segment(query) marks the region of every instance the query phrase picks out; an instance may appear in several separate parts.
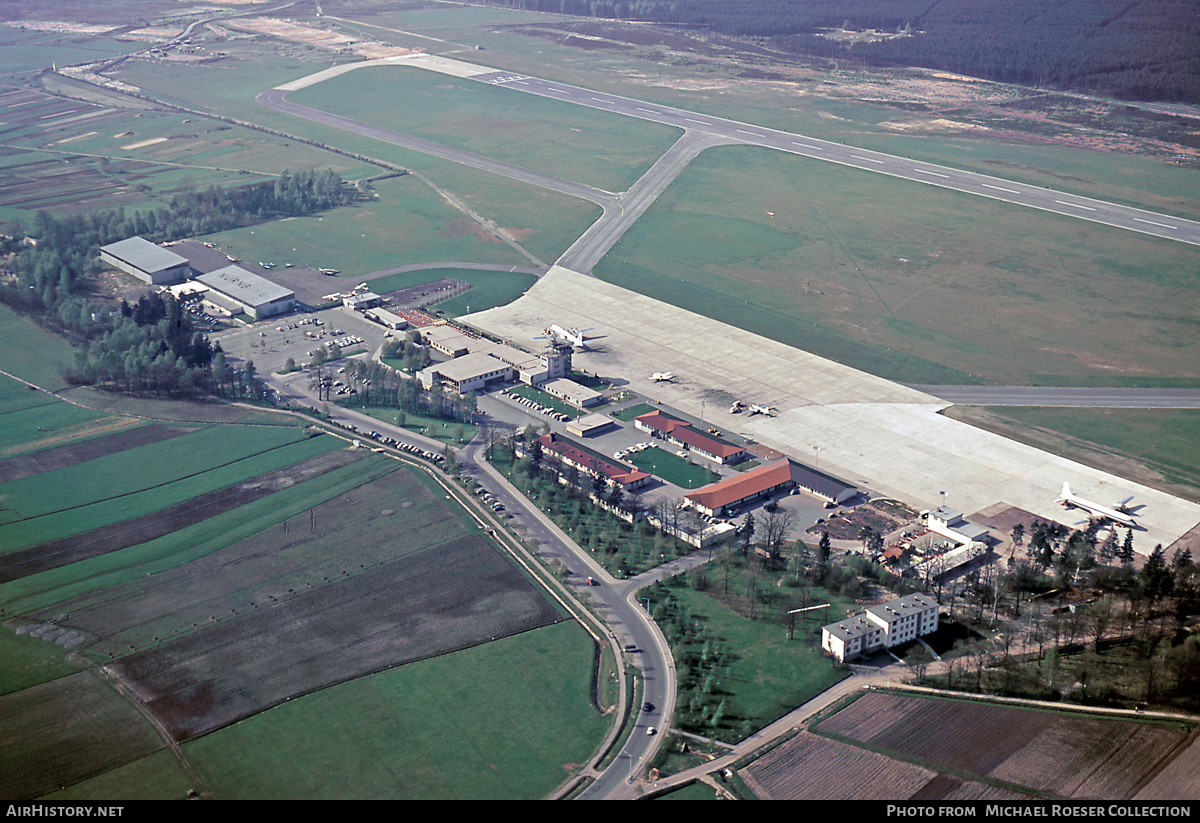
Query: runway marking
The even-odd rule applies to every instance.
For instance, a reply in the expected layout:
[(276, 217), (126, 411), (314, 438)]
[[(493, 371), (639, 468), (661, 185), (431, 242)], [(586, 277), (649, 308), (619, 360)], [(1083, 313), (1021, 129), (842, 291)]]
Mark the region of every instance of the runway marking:
[(989, 184), (982, 184), (984, 187), (1013, 194), (1020, 194), (1019, 191), (993, 185)]
[(1074, 207), (1091, 211), (1096, 211), (1097, 209), (1090, 207), (1074, 203), (1059, 200), (1055, 200), (1056, 205), (1057, 204)]
[(547, 91), (568, 95), (570, 95), (571, 91), (551, 87), (547, 87)]
[(659, 114), (659, 111), (639, 107), (638, 106), (637, 110), (643, 112), (655, 114)]
[(877, 163), (881, 164), (885, 162), (878, 159), (856, 155), (849, 155), (854, 159)]
[(913, 171), (919, 173), (935, 176), (948, 179), (949, 175), (941, 173), (923, 169), (918, 168), (914, 168)]
[(763, 135), (750, 131), (739, 129), (738, 128), (736, 132), (749, 135), (761, 138)]
[(689, 118), (685, 118), (686, 121), (703, 125), (711, 125), (711, 123), (704, 121)]
[(602, 98), (592, 97), (592, 100), (600, 102), (611, 105), (612, 103), (613, 102)]
[(793, 141), (792, 145), (798, 146), (806, 149), (815, 150), (821, 150), (820, 147), (812, 146), (805, 144)]
[(1135, 218), (1134, 217), (1135, 221), (1157, 226), (1173, 230), (1178, 230), (1178, 227), (1153, 221), (1140, 218)]

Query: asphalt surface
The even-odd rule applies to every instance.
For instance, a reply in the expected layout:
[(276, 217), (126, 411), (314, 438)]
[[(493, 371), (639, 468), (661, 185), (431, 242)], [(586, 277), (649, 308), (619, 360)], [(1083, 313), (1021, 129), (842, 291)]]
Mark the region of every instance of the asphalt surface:
[(1066, 387), (908, 385), (912, 388), (958, 405), (1113, 408), (1200, 409), (1200, 389), (1142, 388), (1088, 388)]

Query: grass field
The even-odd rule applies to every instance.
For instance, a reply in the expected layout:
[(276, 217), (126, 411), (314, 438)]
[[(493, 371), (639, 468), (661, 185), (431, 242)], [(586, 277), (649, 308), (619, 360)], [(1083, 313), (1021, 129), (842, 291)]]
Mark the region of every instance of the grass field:
[(48, 332), (35, 323), (4, 305), (0, 305), (0, 338), (10, 343), (0, 348), (0, 369), (51, 391), (66, 387), (67, 383), (62, 378), (63, 371), (73, 362), (73, 351), (69, 343), (61, 337)]
[(371, 286), (377, 294), (384, 294), (434, 281), (441, 278), (449, 278), (471, 284), (471, 289), (435, 305), (431, 308), (452, 317), (508, 304), (523, 294), (536, 282), (537, 276), (520, 272), (500, 271), (482, 271), (466, 269), (425, 269), (383, 277), (372, 281)]
[(1035, 375), (1093, 379), (1105, 377), (1195, 378), (1200, 368), (1200, 340), (1192, 331), (1199, 312), (1195, 250), (1180, 245), (760, 149), (736, 147), (711, 149), (699, 157), (594, 270), (598, 277), (881, 376), (903, 381), (938, 383), (1027, 383)]
[(656, 447), (650, 449), (634, 452), (625, 457), (628, 462), (672, 484), (685, 489), (695, 489), (716, 481), (720, 476), (714, 471)]
[(490, 85), (424, 70), (398, 66), (361, 69), (289, 94), (289, 101), (549, 174), (610, 191), (625, 191), (681, 136), (682, 130), (525, 93), (499, 85)]

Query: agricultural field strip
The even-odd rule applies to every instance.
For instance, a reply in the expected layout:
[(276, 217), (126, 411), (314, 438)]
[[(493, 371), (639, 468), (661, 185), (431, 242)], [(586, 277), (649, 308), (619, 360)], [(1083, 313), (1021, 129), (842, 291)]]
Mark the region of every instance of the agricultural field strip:
[[(292, 464), (317, 451), (331, 447), (319, 441), (306, 439), (267, 450), (169, 482), (74, 506), (55, 512), (46, 512), (0, 524), (0, 537), (7, 551), (13, 551), (111, 524), (127, 518), (147, 514), (256, 475), (272, 468)], [(53, 472), (30, 479), (55, 477)], [(120, 509), (112, 504), (121, 501)]]
[[(767, 128), (609, 94), (598, 100), (594, 91), (551, 81), (478, 67), (470, 79), (485, 83), (506, 85), (520, 91), (692, 130), (696, 128), (731, 141), (758, 145), (913, 181), (942, 187), (1200, 246), (1200, 222), (1160, 214), (1144, 210), (939, 165)], [(437, 63), (428, 63), (429, 69), (451, 73)]]
[(330, 453), (240, 482), (153, 513), (69, 537), (43, 543), (31, 548), (0, 555), (0, 584), (164, 536), (201, 519), (205, 520), (273, 493), (280, 489), (321, 476), (351, 461), (342, 455), (349, 455), (348, 450)]
[[(228, 431), (213, 425), (170, 440), (141, 445), (54, 470), (46, 480), (49, 486), (35, 478), (5, 484), (3, 499), (10, 509), (23, 515), (3, 522), (4, 526), (39, 517), (49, 516), (100, 503), (112, 503), (128, 496), (164, 487), (241, 464), (249, 466), (253, 461), (276, 450), (286, 448), (306, 439), (302, 433), (276, 429), (270, 432), (285, 437), (266, 437), (255, 431), (251, 436), (262, 439), (255, 442), (243, 431), (243, 444), (254, 451), (244, 452), (234, 448), (232, 456), (218, 448)], [(107, 478), (103, 486), (85, 482), (98, 475)]]
[[(1099, 780), (1121, 797), (1181, 752), (1191, 737), (1185, 728), (1137, 719), (974, 701), (959, 701), (875, 691), (862, 697), (809, 728), (812, 732), (904, 760), (1005, 788), (1057, 797), (1073, 797)], [(988, 730), (1002, 727), (1009, 729), (1000, 741)], [(1105, 772), (1119, 770), (1121, 778), (1115, 781)], [(1035, 781), (1022, 778), (1026, 774), (1042, 776)], [(971, 737), (977, 729), (989, 739)]]

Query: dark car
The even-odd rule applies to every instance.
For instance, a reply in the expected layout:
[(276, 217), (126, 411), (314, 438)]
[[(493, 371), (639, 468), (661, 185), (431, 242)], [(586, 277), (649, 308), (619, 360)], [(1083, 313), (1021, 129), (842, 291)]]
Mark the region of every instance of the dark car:
[(652, 712), (655, 707), (653, 703), (649, 702), (644, 702), (642, 709), (645, 712)]

